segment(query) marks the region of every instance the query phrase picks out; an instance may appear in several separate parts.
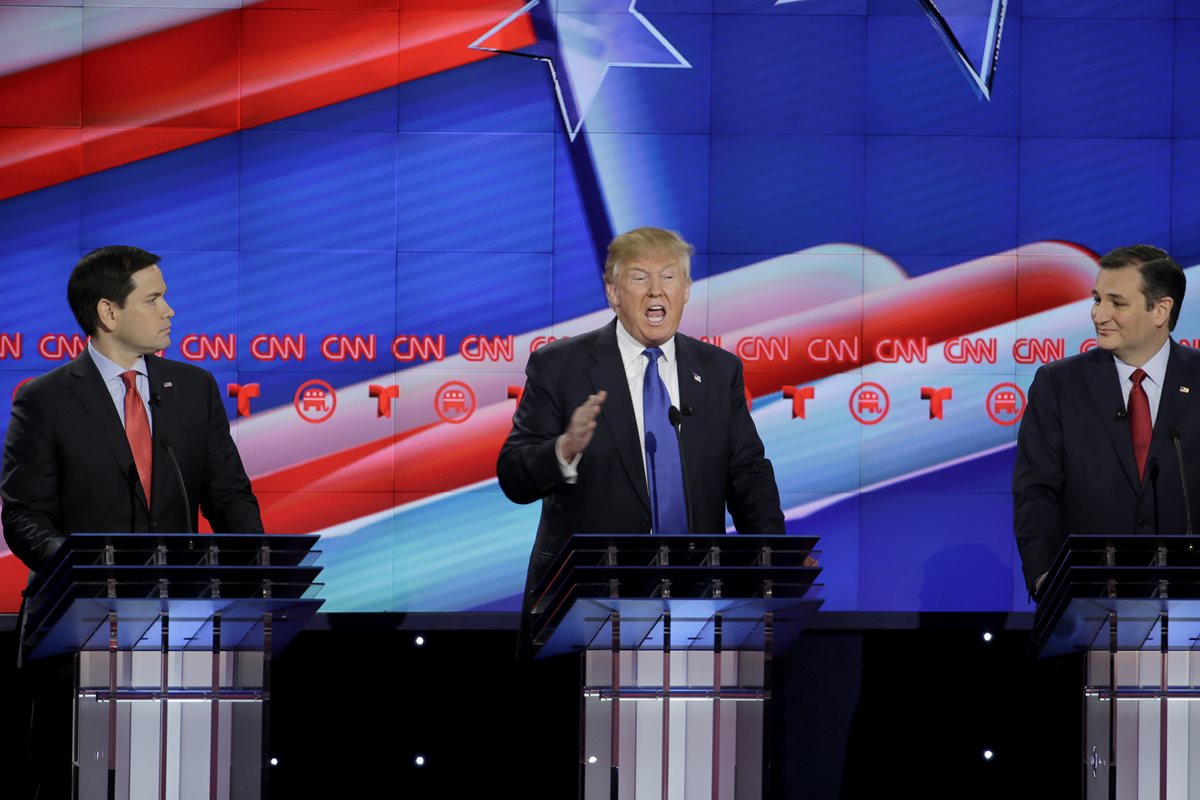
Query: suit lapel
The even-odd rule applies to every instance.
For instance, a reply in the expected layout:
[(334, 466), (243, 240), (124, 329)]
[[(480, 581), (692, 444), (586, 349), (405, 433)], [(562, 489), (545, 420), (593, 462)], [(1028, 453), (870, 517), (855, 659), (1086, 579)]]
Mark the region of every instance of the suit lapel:
[(681, 427), (681, 436), (684, 462), (687, 466), (686, 485), (691, 488), (697, 485), (695, 471), (701, 461), (703, 438), (698, 432), (706, 427), (705, 420), (711, 419), (707, 392), (703, 382), (706, 376), (700, 352), (693, 340), (678, 333), (675, 338), (679, 389), (681, 408), (690, 410)]
[(614, 319), (606, 328), (602, 329), (591, 352), (593, 361), (587, 370), (594, 390), (606, 389), (609, 395), (601, 410), (602, 427), (608, 431), (623, 467), (639, 498), (649, 514), (650, 505), (639, 436), (627, 379), (619, 348), (617, 344)]
[(173, 442), (177, 441), (178, 404), (166, 362), (154, 356), (145, 356), (151, 393), (150, 406), (153, 423), (153, 445), (152, 494), (157, 508), (162, 509), (162, 492), (176, 484), (170, 457), (161, 443), (165, 437)]
[(72, 379), (70, 385), (87, 416), (92, 421), (124, 478), (132, 484), (132, 490), (144, 507), (149, 508), (139, 480), (131, 480), (131, 475), (136, 475), (132, 453), (116, 408), (99, 372), (86, 350), (73, 361), (69, 371)]
[[(1155, 421), (1149, 454), (1149, 458), (1175, 459), (1174, 446), (1169, 434), (1171, 428), (1183, 431), (1192, 409), (1192, 389), (1200, 391), (1200, 377), (1196, 373), (1195, 364), (1186, 362), (1181, 346), (1171, 340), (1170, 353)], [(1181, 391), (1184, 387), (1189, 391)]]
[(1100, 421), (1100, 426), (1106, 433), (1117, 455), (1125, 476), (1136, 491), (1140, 491), (1141, 482), (1138, 478), (1127, 416), (1117, 416), (1119, 411), (1124, 408), (1123, 394), (1111, 354), (1097, 348), (1089, 359), (1089, 368), (1087, 378), (1089, 392)]

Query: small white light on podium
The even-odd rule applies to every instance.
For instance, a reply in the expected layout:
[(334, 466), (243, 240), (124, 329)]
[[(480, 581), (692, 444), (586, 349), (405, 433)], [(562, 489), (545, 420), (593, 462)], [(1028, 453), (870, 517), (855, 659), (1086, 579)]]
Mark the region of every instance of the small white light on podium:
[(593, 755), (588, 757), (587, 762), (589, 764), (593, 764), (597, 763), (598, 760), (596, 756)]
[(276, 757), (272, 757), (269, 762), (271, 766), (277, 766), (278, 764), (278, 760)]
[(423, 636), (417, 635), (414, 641), (416, 646), (420, 647), (425, 644), (425, 640)]
[(993, 751), (989, 749), (985, 749), (983, 752), (983, 758), (988, 761), (992, 760), (994, 755)]
[(991, 632), (984, 632), (982, 637), (985, 642), (989, 642), (992, 641), (993, 636)]
[(423, 766), (425, 763), (425, 759), (423, 755), (418, 755), (415, 759), (415, 765), (419, 767)]

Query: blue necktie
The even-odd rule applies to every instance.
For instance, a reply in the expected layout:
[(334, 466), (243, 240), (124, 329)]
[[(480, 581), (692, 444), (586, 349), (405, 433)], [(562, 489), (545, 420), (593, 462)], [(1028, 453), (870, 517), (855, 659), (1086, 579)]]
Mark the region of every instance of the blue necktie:
[(643, 408), (647, 470), (653, 522), (653, 533), (680, 534), (689, 533), (678, 440), (669, 418), (670, 398), (666, 387), (659, 373), (658, 360), (663, 354), (659, 347), (646, 348), (643, 353), (649, 360), (645, 373), (643, 389)]

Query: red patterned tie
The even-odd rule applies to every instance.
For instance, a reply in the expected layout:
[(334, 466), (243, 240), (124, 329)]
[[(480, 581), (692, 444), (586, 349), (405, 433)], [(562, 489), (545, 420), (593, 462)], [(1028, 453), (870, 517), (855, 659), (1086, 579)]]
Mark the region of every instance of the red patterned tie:
[(1152, 424), (1148, 397), (1141, 384), (1147, 376), (1144, 370), (1139, 368), (1132, 373), (1131, 378), (1133, 383), (1128, 400), (1128, 410), (1130, 430), (1138, 472), (1139, 480), (1144, 479), (1146, 462), (1152, 434)]
[(120, 374), (126, 388), (124, 403), (124, 409), (126, 433), (148, 505), (150, 500), (153, 449), (148, 417), (141, 397), (136, 386), (137, 372), (132, 370)]

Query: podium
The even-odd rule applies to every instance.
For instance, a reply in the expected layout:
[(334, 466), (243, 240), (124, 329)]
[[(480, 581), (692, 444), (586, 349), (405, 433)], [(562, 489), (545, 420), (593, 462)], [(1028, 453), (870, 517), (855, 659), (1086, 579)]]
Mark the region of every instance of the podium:
[(74, 653), (75, 676), (73, 796), (81, 800), (171, 799), (254, 800), (266, 797), (271, 661), (320, 607), (316, 536), (244, 534), (72, 534), (26, 590), (21, 636), (22, 657), (28, 661)]
[(803, 566), (818, 540), (810, 536), (654, 536), (642, 535), (577, 535), (571, 538), (535, 589), (529, 627), (538, 658), (577, 652), (583, 656), (580, 796), (586, 800), (622, 800), (649, 797), (719, 800), (760, 799), (770, 780), (771, 677), (774, 654), (787, 648), (820, 605), (819, 568)]
[(1081, 652), (1086, 660), (1084, 699), (1083, 787), (1086, 798), (1187, 798), (1200, 796), (1200, 701), (1200, 539), (1195, 536), (1074, 536), (1068, 538), (1050, 571), (1036, 612), (1032, 644), (1042, 657)]

